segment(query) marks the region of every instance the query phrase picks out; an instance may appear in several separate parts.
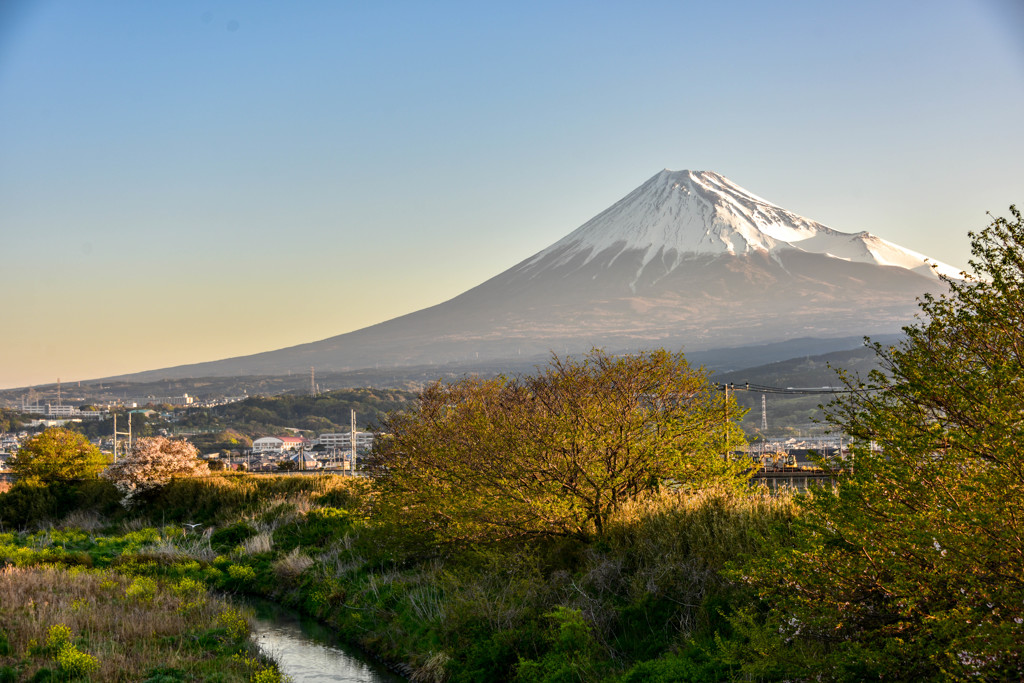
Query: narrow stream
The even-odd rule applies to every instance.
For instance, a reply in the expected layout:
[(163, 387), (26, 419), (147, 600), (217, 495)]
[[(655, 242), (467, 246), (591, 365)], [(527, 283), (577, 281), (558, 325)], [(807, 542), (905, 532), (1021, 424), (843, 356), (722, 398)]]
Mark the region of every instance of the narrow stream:
[(358, 651), (341, 643), (330, 629), (318, 621), (272, 602), (248, 598), (243, 602), (255, 612), (253, 638), (260, 648), (277, 662), (281, 671), (297, 683), (330, 682), (363, 683), (397, 683), (405, 680), (378, 664), (369, 661)]

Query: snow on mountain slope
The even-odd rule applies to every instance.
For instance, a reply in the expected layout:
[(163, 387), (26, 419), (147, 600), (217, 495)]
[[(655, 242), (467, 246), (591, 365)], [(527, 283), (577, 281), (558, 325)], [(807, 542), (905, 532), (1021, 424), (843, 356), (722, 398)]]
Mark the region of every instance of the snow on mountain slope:
[(520, 265), (524, 272), (544, 262), (544, 267), (563, 265), (583, 255), (583, 266), (607, 250), (644, 252), (638, 279), (649, 262), (666, 253), (675, 252), (672, 270), (694, 255), (745, 255), (757, 252), (767, 253), (777, 260), (780, 253), (792, 249), (853, 262), (897, 267), (935, 278), (937, 273), (956, 278), (962, 274), (959, 269), (933, 260), (868, 233), (844, 233), (785, 210), (749, 192), (717, 173), (706, 171), (671, 171), (666, 169), (657, 174), (621, 200), (565, 237)]

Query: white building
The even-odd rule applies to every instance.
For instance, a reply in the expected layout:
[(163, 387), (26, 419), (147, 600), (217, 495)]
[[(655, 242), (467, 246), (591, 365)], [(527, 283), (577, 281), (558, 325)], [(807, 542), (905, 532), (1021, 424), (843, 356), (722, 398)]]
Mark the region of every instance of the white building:
[(261, 454), (280, 454), (287, 451), (294, 451), (298, 450), (307, 443), (305, 439), (298, 437), (262, 437), (253, 441), (252, 451), (254, 455)]
[[(352, 432), (343, 432), (341, 433), (326, 433), (319, 436), (314, 443), (322, 445), (325, 449), (334, 450), (351, 451)], [(364, 452), (368, 451), (372, 448), (374, 441), (374, 433), (366, 431), (355, 431), (356, 439), (356, 448), (358, 452)]]

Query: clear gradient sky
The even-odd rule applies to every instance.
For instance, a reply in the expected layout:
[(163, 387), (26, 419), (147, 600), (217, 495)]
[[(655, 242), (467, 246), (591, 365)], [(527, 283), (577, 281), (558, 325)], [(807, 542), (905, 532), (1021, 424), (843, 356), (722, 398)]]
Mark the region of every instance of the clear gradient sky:
[(80, 380), (254, 353), (333, 336), (449, 299), (548, 246), (664, 168), (713, 170), (785, 208), (845, 232), (864, 230), (963, 268), (969, 258), (967, 234), (1024, 197), (1024, 4), (1013, 0), (756, 1), (512, 2), (137, 0), (4, 0), (0, 9), (0, 280), (5, 303), (0, 324), (0, 387)]

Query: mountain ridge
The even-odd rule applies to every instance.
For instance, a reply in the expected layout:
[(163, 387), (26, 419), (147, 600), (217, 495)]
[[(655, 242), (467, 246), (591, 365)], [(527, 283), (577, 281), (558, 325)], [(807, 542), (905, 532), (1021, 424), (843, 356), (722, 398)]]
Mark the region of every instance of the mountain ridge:
[(950, 277), (959, 277), (960, 270), (866, 232), (845, 233), (790, 212), (748, 191), (717, 173), (710, 171), (672, 171), (664, 169), (620, 200), (557, 242), (518, 265), (526, 269), (556, 251), (573, 253), (589, 249), (590, 255), (584, 264), (601, 251), (617, 247), (624, 251), (640, 248), (648, 253), (644, 265), (656, 255), (652, 250), (677, 252), (677, 265), (688, 255), (746, 254), (756, 251), (774, 253), (787, 248), (823, 254), (837, 259), (900, 267), (934, 277), (936, 271)]

